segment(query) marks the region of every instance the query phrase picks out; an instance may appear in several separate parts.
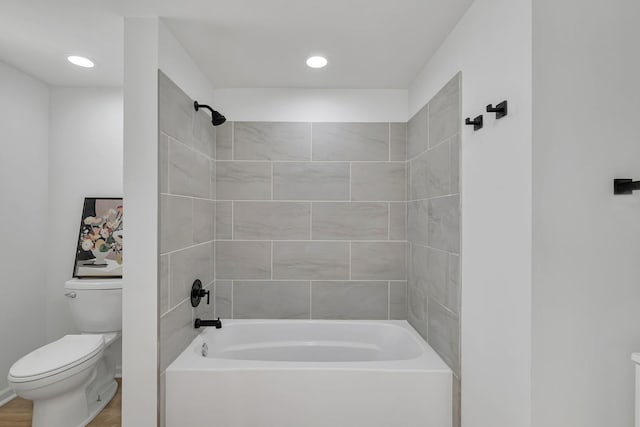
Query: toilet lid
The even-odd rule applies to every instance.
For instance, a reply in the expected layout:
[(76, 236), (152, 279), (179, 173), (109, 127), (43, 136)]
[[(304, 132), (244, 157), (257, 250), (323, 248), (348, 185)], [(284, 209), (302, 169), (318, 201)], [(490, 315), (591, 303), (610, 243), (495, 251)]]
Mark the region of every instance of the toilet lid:
[(9, 376), (16, 380), (23, 380), (47, 377), (74, 367), (89, 359), (104, 349), (104, 339), (102, 335), (67, 335), (56, 341), (39, 348), (26, 355), (16, 362), (10, 369)]

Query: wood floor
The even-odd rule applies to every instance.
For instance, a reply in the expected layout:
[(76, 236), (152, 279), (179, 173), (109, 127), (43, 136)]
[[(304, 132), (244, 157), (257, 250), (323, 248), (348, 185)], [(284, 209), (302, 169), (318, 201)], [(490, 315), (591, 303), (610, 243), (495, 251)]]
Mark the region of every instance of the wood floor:
[[(31, 427), (32, 401), (16, 398), (11, 401), (0, 408), (0, 427)], [(121, 427), (121, 379), (115, 379), (118, 383), (118, 390), (115, 396), (96, 418), (92, 422), (88, 424), (88, 427)]]

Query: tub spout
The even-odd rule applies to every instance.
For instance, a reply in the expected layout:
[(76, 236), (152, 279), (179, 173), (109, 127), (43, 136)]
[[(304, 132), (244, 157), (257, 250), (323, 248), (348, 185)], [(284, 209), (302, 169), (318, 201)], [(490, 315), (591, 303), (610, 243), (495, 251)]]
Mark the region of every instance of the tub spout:
[(199, 329), (197, 328), (212, 326), (218, 329), (222, 328), (222, 323), (219, 316), (217, 320), (205, 320), (198, 318), (195, 319), (194, 324), (194, 328)]

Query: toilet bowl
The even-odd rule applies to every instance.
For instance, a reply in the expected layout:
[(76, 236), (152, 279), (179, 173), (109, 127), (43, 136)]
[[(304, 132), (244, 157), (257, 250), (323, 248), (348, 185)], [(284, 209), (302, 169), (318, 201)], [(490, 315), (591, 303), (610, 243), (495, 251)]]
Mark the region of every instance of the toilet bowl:
[(8, 377), (9, 384), (18, 396), (34, 401), (32, 423), (32, 427), (81, 427), (91, 421), (114, 396), (117, 390), (115, 379), (115, 362), (110, 345), (120, 337), (121, 321), (121, 280), (109, 280), (79, 281), (78, 279), (66, 282), (65, 289), (76, 325), (84, 333), (67, 335), (60, 339), (37, 349), (19, 359), (10, 369)]

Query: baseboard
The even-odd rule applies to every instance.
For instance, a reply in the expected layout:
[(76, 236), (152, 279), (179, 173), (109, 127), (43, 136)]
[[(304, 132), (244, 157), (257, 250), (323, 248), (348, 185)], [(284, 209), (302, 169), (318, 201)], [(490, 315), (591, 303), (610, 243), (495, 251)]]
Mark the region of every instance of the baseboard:
[(115, 371), (115, 378), (122, 378), (122, 367), (121, 365), (117, 365)]
[(7, 403), (15, 398), (16, 396), (15, 392), (11, 389), (7, 388), (1, 391), (0, 392), (0, 407), (1, 407)]

